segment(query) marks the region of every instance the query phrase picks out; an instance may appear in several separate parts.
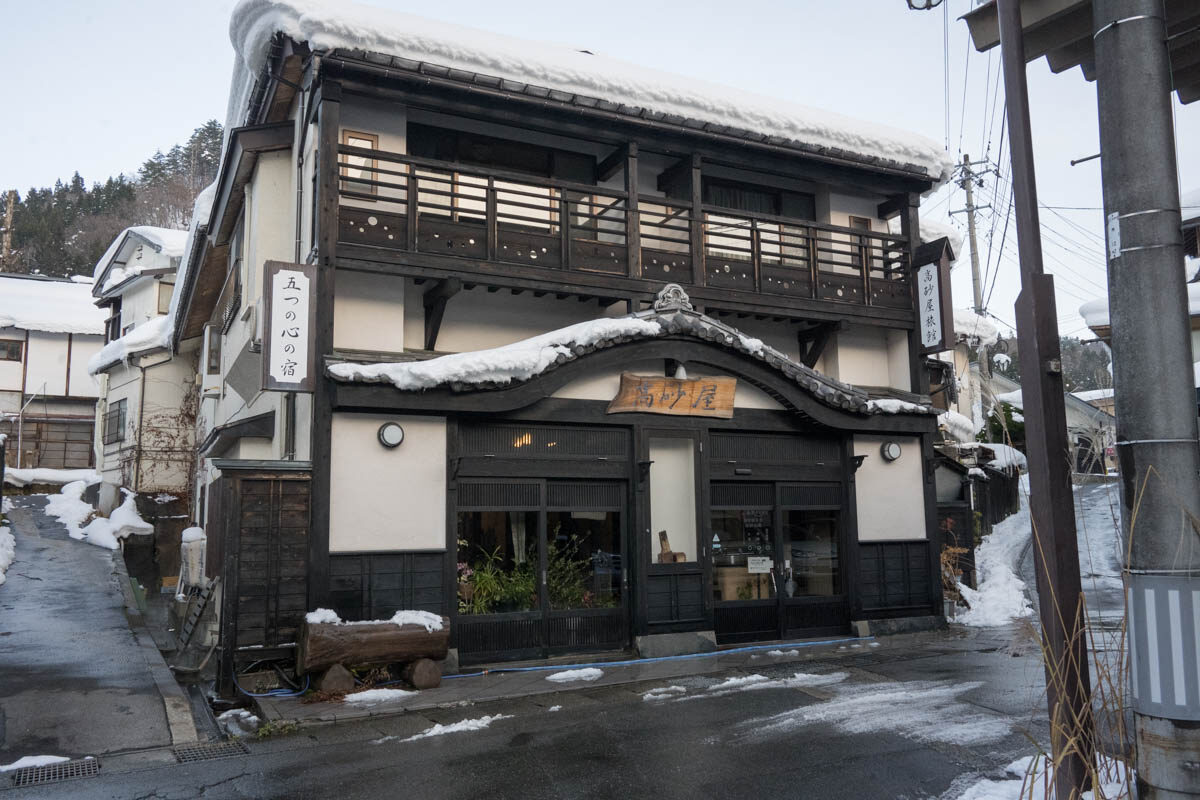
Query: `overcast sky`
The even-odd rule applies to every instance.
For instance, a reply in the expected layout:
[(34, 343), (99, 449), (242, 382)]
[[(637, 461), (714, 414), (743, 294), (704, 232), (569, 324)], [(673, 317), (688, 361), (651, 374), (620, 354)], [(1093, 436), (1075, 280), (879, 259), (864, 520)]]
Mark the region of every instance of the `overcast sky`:
[[(943, 86), (944, 63), (949, 60), (950, 153), (998, 160), (1003, 96), (997, 98), (998, 54), (977, 54), (970, 48), (965, 24), (956, 20), (974, 0), (949, 0), (949, 51), (943, 47), (943, 11), (910, 12), (903, 0), (793, 0), (657, 2), (610, 0), (598, 5), (563, 4), (560, 0), (462, 0), (443, 4), (371, 0), (372, 4), (531, 39), (556, 41), (631, 61), (916, 131), (944, 143), (947, 111)], [(234, 0), (110, 0), (94, 2), (1, 0), (0, 52), (5, 53), (5, 124), (0, 125), (0, 189), (48, 185), (79, 170), (88, 183), (121, 172), (133, 174), (145, 158), (180, 141), (208, 118), (224, 121), (233, 58), (227, 23)], [(1077, 70), (1053, 76), (1042, 58), (1028, 67), (1040, 202), (1055, 209), (1042, 211), (1045, 268), (1056, 275), (1061, 332), (1087, 334), (1076, 312), (1082, 301), (1105, 293), (1099, 160), (1070, 168), (1068, 161), (1098, 152), (1095, 88)], [(989, 311), (1011, 324), (1018, 287), (1015, 226), (1004, 235), (1009, 185), (987, 174), (975, 202), (994, 207), (979, 213), (980, 248)], [(1176, 108), (1180, 174), (1184, 189), (1200, 186), (1200, 103)], [(965, 205), (961, 189), (948, 186), (927, 199), (921, 213), (940, 219)], [(969, 257), (964, 254), (954, 272), (955, 306), (972, 305)], [(949, 217), (965, 230), (965, 214)]]

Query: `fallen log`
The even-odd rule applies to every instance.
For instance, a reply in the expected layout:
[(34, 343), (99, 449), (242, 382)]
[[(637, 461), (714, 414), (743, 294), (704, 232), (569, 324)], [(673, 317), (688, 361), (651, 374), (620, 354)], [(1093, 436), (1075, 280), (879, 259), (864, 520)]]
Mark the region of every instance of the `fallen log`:
[(398, 625), (392, 622), (377, 622), (358, 624), (302, 623), (297, 652), (297, 673), (302, 674), (321, 671), (336, 664), (353, 665), (404, 663), (425, 659), (445, 660), (448, 652), (449, 636), (449, 620), (442, 616), (442, 628), (431, 632), (419, 624)]

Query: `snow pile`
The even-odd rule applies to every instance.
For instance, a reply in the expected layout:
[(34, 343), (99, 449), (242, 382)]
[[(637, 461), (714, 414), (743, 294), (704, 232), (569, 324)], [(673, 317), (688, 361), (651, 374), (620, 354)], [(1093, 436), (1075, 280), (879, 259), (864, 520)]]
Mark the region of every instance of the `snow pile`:
[(926, 406), (894, 398), (881, 398), (868, 401), (868, 412), (888, 414), (910, 413), (921, 414), (929, 414), (935, 411), (931, 406)]
[(969, 626), (985, 627), (1006, 625), (1016, 619), (1031, 615), (1033, 610), (1026, 593), (1026, 585), (1017, 575), (1018, 562), (1031, 537), (1031, 525), (1027, 492), (1027, 482), (1023, 479), (1022, 484), (1019, 511), (996, 525), (976, 549), (975, 562), (979, 577), (977, 590), (959, 583), (959, 590), (969, 606), (968, 611), (958, 614), (956, 621)]
[(87, 469), (11, 468), (5, 470), (4, 477), (6, 483), (18, 487), (22, 487), (32, 484), (42, 484), (63, 485), (77, 481), (81, 481), (88, 485), (100, 482), (101, 477), (95, 470)]
[(72, 538), (82, 539), (88, 543), (114, 550), (119, 548), (121, 540), (133, 534), (144, 535), (154, 533), (154, 526), (141, 518), (136, 508), (136, 493), (122, 488), (126, 500), (112, 512), (108, 518), (98, 517), (81, 530), (78, 535), (71, 533)]
[(10, 764), (0, 765), (0, 772), (6, 772), (24, 768), (44, 766), (69, 761), (69, 757), (50, 755), (39, 755), (37, 756), (25, 756)]
[(0, 273), (0, 328), (11, 326), (27, 330), (60, 333), (102, 335), (108, 313), (94, 306), (90, 286), (63, 280), (51, 280)]
[(938, 415), (938, 424), (957, 441), (963, 443), (973, 442), (979, 430), (971, 419), (951, 409)]
[(759, 674), (730, 678), (708, 687), (704, 694), (700, 694), (677, 698), (683, 701), (697, 700), (703, 698), (709, 699), (747, 691), (758, 691), (772, 689), (790, 689), (826, 686), (840, 683), (848, 677), (847, 672), (838, 672), (822, 674), (797, 672), (790, 678), (771, 679)]
[(276, 31), (319, 50), (339, 48), (370, 51), (503, 80), (501, 89), (520, 92), (529, 84), (542, 97), (547, 89), (624, 106), (623, 112), (645, 116), (668, 115), (667, 121), (682, 124), (682, 118), (762, 134), (813, 149), (840, 151), (852, 158), (910, 164), (938, 182), (948, 177), (954, 162), (940, 144), (923, 136), (755, 94), (740, 89), (674, 75), (583, 50), (584, 45), (573, 47), (534, 42), (352, 3), (315, 0), (242, 0), (233, 12), (229, 31), (236, 55), (227, 130), (244, 123), (250, 87), (262, 69)]
[[(147, 244), (154, 250), (170, 258), (179, 258), (183, 255), (188, 233), (187, 231), (148, 226), (135, 226), (124, 229), (112, 242), (94, 267), (92, 282), (98, 281), (108, 265), (117, 255), (122, 246), (128, 238), (132, 237)], [(112, 271), (105, 283), (102, 291), (106, 291), (124, 279), (114, 281), (112, 275), (118, 272), (126, 273), (127, 277), (140, 271), (138, 267), (126, 264)]]
[(6, 579), (5, 574), (8, 568), (15, 559), (15, 540), (8, 527), (0, 527), (0, 585), (4, 584)]
[(1005, 444), (997, 443), (989, 443), (985, 445), (993, 450), (996, 456), (987, 465), (998, 469), (1017, 468), (1023, 470), (1027, 469), (1027, 460), (1025, 455), (1015, 448)]
[(970, 746), (998, 740), (1007, 735), (1011, 728), (1011, 720), (957, 700), (957, 696), (982, 686), (981, 682), (917, 681), (847, 687), (830, 700), (812, 705), (806, 705), (763, 718), (752, 718), (740, 724), (750, 737), (776, 739), (779, 735), (808, 725), (828, 724), (848, 734), (891, 733), (921, 742), (932, 742)]
[[(1110, 326), (1110, 318), (1108, 297), (1091, 300), (1080, 306), (1079, 313), (1089, 328), (1106, 327)], [(1186, 287), (1188, 296), (1188, 312), (1190, 316), (1200, 316), (1200, 283), (1187, 283)]]
[[(1045, 755), (1022, 757), (1004, 768), (1004, 777), (980, 779), (965, 787), (959, 788), (957, 779), (951, 787), (954, 796), (962, 800), (1012, 800), (1019, 797), (1036, 797), (1045, 800), (1054, 800), (1056, 794), (1054, 787), (1053, 766)], [(1133, 774), (1123, 762), (1097, 754), (1097, 775), (1100, 785), (1082, 795), (1082, 800), (1119, 800), (1132, 797)]]
[(181, 543), (185, 544), (191, 542), (206, 541), (206, 535), (203, 528), (197, 527), (188, 527), (181, 532)]
[(48, 497), (45, 513), (58, 519), (66, 528), (71, 537), (77, 539), (84, 538), (80, 526), (96, 511), (93, 507), (82, 500), (82, 495), (87, 487), (87, 483), (81, 480), (69, 483), (62, 488), (59, 493)]
[(993, 320), (968, 309), (955, 309), (953, 315), (955, 332), (959, 338), (965, 340), (971, 345), (977, 347), (994, 345), (999, 340), (999, 330)]
[(588, 347), (611, 339), (658, 336), (663, 330), (658, 322), (628, 317), (590, 320), (511, 344), (487, 350), (458, 353), (422, 361), (371, 364), (347, 363), (331, 365), (327, 370), (334, 378), (345, 381), (389, 382), (402, 391), (416, 391), (448, 384), (502, 384), (530, 379), (555, 364), (573, 357), (573, 348)]
[(686, 688), (676, 685), (659, 687), (646, 692), (642, 695), (642, 700), (646, 702), (658, 701), (670, 699), (686, 693)]
[(777, 657), (794, 657), (799, 656), (799, 651), (795, 649), (784, 651), (776, 649), (777, 650), (772, 650), (767, 653), (768, 656)]
[(261, 724), (261, 720), (250, 711), (243, 709), (232, 709), (222, 713), (216, 718), (219, 726), (228, 736), (241, 737), (252, 735), (257, 732)]
[(504, 719), (512, 718), (512, 715), (497, 714), (474, 719), (463, 720), (459, 722), (445, 725), (439, 723), (419, 734), (409, 737), (403, 741), (411, 741), (465, 731), (475, 731), (487, 729), (493, 722)]
[(379, 688), (366, 690), (346, 695), (344, 701), (360, 705), (373, 705), (394, 700), (400, 700), (418, 694), (418, 692), (398, 689)]
[(546, 680), (558, 683), (563, 683), (581, 681), (593, 681), (598, 679), (603, 676), (603, 671), (597, 668), (582, 668), (580, 669), (568, 670), (552, 674), (546, 677)]
[(108, 343), (88, 361), (88, 373), (94, 375), (119, 362), (127, 362), (131, 356), (159, 348), (168, 348), (170, 344), (170, 329), (168, 325), (169, 316), (157, 316), (137, 326), (127, 334)]
[(392, 623), (399, 626), (408, 625), (419, 625), (425, 627), (427, 632), (439, 631), (443, 629), (443, 619), (438, 615), (430, 612), (418, 610), (398, 610), (391, 618), (376, 620), (352, 621), (343, 621), (333, 609), (319, 608), (306, 614), (305, 621), (312, 624), (357, 625)]

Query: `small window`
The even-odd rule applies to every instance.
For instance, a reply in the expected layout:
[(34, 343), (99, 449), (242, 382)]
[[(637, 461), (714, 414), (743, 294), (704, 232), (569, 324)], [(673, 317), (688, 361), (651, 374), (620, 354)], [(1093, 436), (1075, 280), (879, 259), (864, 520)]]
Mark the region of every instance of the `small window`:
[(106, 319), (105, 328), (106, 343), (120, 338), (121, 334), (121, 302), (119, 297), (109, 306), (110, 316)]
[(210, 325), (206, 329), (205, 375), (219, 375), (221, 371), (221, 346), (222, 338), (218, 329)]
[(134, 329), (135, 325), (133, 322), (128, 325), (124, 326), (121, 330), (121, 335), (122, 337), (130, 332)]
[[(379, 179), (375, 170), (378, 166), (378, 160), (362, 154), (339, 154), (339, 161), (343, 178), (341, 191), (355, 195), (376, 195), (379, 189), (374, 182)], [(362, 133), (349, 130), (342, 130), (342, 142), (344, 146), (369, 150), (379, 150), (379, 138), (377, 134)], [(359, 199), (373, 200), (373, 197), (363, 197)]]
[(121, 399), (109, 405), (103, 421), (103, 444), (121, 443), (125, 437), (127, 400)]
[(0, 361), (22, 361), (23, 342), (16, 340), (0, 340)]
[(161, 282), (158, 285), (158, 314), (163, 315), (169, 312), (171, 298), (173, 291), (173, 284)]

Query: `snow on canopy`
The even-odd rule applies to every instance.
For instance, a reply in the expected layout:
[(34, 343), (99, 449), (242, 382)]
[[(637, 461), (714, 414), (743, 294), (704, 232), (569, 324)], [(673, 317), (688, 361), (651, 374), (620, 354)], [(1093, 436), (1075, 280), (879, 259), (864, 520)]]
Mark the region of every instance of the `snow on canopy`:
[[(1104, 297), (1085, 302), (1079, 309), (1079, 313), (1089, 328), (1106, 327), (1110, 325), (1110, 319), (1108, 298)], [(1188, 310), (1189, 316), (1200, 316), (1200, 283), (1190, 283), (1186, 285), (1188, 296)]]
[(953, 410), (948, 410), (938, 415), (938, 425), (942, 427), (956, 440), (963, 443), (973, 442), (980, 429), (973, 420)]
[(999, 331), (995, 323), (990, 319), (970, 310), (962, 309), (954, 309), (954, 332), (961, 338), (967, 340), (972, 346), (992, 346), (999, 340)]
[(169, 316), (157, 316), (137, 326), (127, 334), (107, 344), (88, 361), (88, 373), (94, 375), (117, 363), (127, 361), (131, 356), (159, 348), (169, 348), (170, 344)]
[[(142, 241), (156, 251), (171, 258), (181, 258), (187, 239), (187, 231), (148, 226), (132, 226), (122, 231), (113, 241), (94, 267), (93, 280), (99, 281), (105, 270), (117, 255), (125, 242), (131, 238)], [(115, 268), (104, 283), (101, 291), (106, 291), (140, 272), (139, 267), (126, 264)]]
[(241, 0), (232, 13), (230, 35), (237, 56), (231, 94), (229, 128), (242, 124), (251, 85), (264, 66), (274, 35), (280, 32), (317, 50), (349, 49), (374, 52), (508, 82), (502, 89), (518, 91), (531, 87), (560, 92), (579, 100), (598, 100), (624, 107), (620, 111), (688, 119), (781, 139), (809, 148), (839, 152), (858, 161), (881, 161), (912, 168), (939, 182), (946, 180), (954, 162), (940, 144), (924, 136), (700, 80), (678, 76), (567, 46), (534, 42), (358, 4), (325, 0)]
[(90, 285), (65, 280), (45, 279), (26, 276), (0, 275), (0, 328), (15, 327), (26, 330), (68, 334), (103, 334), (107, 312), (93, 305)]

